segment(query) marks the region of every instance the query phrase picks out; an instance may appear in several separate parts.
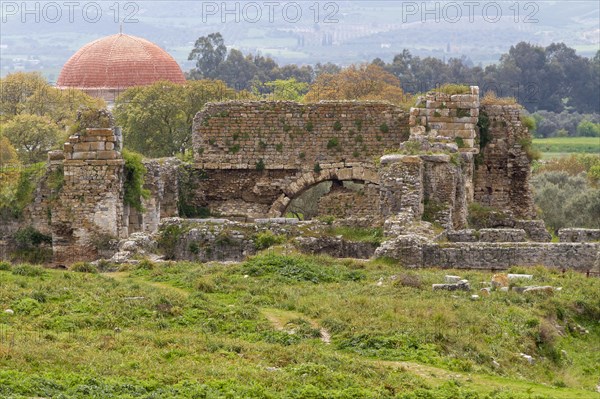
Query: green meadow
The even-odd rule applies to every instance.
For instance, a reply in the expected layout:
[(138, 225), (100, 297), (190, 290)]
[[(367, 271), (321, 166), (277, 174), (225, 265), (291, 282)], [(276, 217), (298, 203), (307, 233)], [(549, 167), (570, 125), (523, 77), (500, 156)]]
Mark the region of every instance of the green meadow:
[(533, 139), (533, 144), (534, 148), (542, 152), (544, 158), (553, 158), (559, 156), (565, 156), (574, 153), (581, 153), (600, 154), (600, 137), (554, 137), (556, 138)]
[[(562, 273), (542, 268), (515, 268), (511, 271), (533, 273), (533, 284), (563, 287), (559, 292), (540, 294), (492, 291), (491, 295), (472, 299), (492, 276), (492, 272), (426, 269), (410, 270), (390, 261), (354, 261), (302, 255), (281, 249), (270, 249), (242, 263), (229, 264), (169, 263), (156, 264), (146, 261), (127, 267), (103, 264), (100, 271), (88, 265), (78, 265), (76, 270), (49, 270), (37, 266), (0, 264), (0, 398), (273, 398), (466, 398), (598, 398), (600, 347), (600, 280), (571, 272)], [(457, 274), (471, 281), (472, 292), (433, 291), (430, 284), (444, 282), (445, 274)], [(520, 354), (532, 355), (531, 363)]]

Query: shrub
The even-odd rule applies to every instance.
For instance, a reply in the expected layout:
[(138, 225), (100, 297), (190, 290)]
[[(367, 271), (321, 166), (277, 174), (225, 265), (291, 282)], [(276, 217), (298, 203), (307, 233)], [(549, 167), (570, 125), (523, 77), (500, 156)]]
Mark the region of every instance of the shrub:
[(257, 234), (255, 238), (255, 246), (257, 250), (263, 250), (275, 245), (284, 243), (286, 240), (286, 236), (276, 235), (268, 229), (268, 231)]
[(313, 166), (313, 171), (316, 173), (320, 173), (322, 169), (319, 163), (315, 163), (314, 168)]
[(355, 281), (361, 278), (360, 272), (354, 271), (350, 271), (345, 267), (330, 261), (302, 255), (282, 255), (269, 252), (253, 257), (241, 266), (241, 273), (252, 276), (277, 277), (286, 280), (299, 282), (304, 281), (316, 283), (320, 283), (340, 281)]
[(389, 132), (389, 128), (387, 124), (385, 122), (380, 125), (380, 131), (385, 134)]
[(340, 131), (342, 129), (342, 125), (340, 121), (336, 121), (333, 126), (334, 131)]
[(339, 142), (337, 138), (332, 138), (334, 139), (330, 139), (327, 144), (327, 149), (333, 149), (338, 147), (339, 146)]
[(153, 270), (157, 267), (156, 266), (154, 263), (147, 259), (142, 259), (135, 267), (135, 269), (140, 270)]
[(87, 262), (77, 262), (73, 264), (72, 264), (70, 268), (70, 270), (74, 272), (87, 273), (98, 273), (98, 271), (97, 267)]
[(241, 148), (239, 144), (236, 144), (229, 147), (229, 152), (233, 154), (235, 154), (239, 152)]
[(437, 89), (435, 91), (451, 95), (460, 94), (471, 94), (470, 87), (466, 85), (457, 84), (453, 84), (449, 83), (450, 84), (445, 84), (440, 87)]
[(541, 157), (541, 152), (533, 147), (532, 143), (532, 139), (529, 137), (525, 137), (527, 138), (522, 138), (519, 140), (519, 144), (522, 148), (526, 155), (530, 161), (539, 160)]
[(265, 164), (263, 160), (264, 159), (260, 159), (257, 163), (256, 161), (256, 170), (259, 171), (263, 171), (265, 168)]
[(0, 271), (10, 271), (12, 267), (12, 266), (9, 262), (1, 261), (0, 262)]
[(31, 277), (37, 277), (41, 276), (45, 274), (45, 270), (40, 267), (31, 265), (32, 264), (23, 263), (25, 264), (18, 264), (12, 268), (12, 274), (15, 275)]
[(144, 177), (147, 171), (142, 161), (142, 155), (125, 149), (122, 152), (125, 163), (125, 176), (124, 187), (125, 185), (124, 203), (141, 212), (145, 211), (142, 204), (142, 199), (146, 199), (150, 198), (150, 191), (143, 188), (144, 181)]
[(314, 129), (314, 125), (312, 121), (308, 121), (305, 126), (305, 130), (308, 132), (312, 132)]
[(456, 145), (457, 143), (458, 148), (465, 148), (465, 144), (464, 139), (460, 137), (456, 137), (455, 140)]
[(577, 227), (600, 228), (600, 189), (593, 187), (583, 173), (573, 177), (566, 172), (553, 172), (537, 173), (532, 179), (532, 184), (534, 188), (534, 197), (536, 205), (541, 210), (541, 216), (545, 223), (555, 231), (564, 227)]
[(177, 246), (180, 238), (183, 233), (182, 227), (178, 225), (169, 225), (163, 229), (160, 233), (158, 241), (158, 247), (162, 252), (165, 256), (166, 259), (174, 259)]
[(19, 229), (14, 235), (14, 239), (19, 249), (29, 249), (40, 246), (46, 244), (52, 244), (52, 239), (51, 237), (40, 232), (31, 226), (27, 226), (27, 227)]

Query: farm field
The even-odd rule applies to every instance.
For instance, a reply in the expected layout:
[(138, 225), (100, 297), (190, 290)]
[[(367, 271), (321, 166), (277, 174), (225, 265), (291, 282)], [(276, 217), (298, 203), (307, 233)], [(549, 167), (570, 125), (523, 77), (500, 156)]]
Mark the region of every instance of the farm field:
[[(85, 263), (75, 267), (82, 272), (44, 269), (37, 266), (0, 264), (0, 397), (7, 398), (341, 398), (595, 398), (600, 376), (596, 367), (600, 362), (600, 280), (571, 272), (562, 273), (542, 268), (514, 268), (510, 271), (533, 273), (533, 284), (563, 287), (553, 294), (523, 294), (495, 291), (474, 301), (470, 298), (493, 277), (491, 272), (424, 269), (411, 271), (389, 261), (353, 261), (301, 255), (278, 248), (266, 251), (242, 263), (221, 264), (175, 263), (154, 264), (145, 260), (127, 268), (104, 264), (100, 273)], [(431, 284), (443, 282), (445, 274), (457, 274), (471, 281), (472, 292), (432, 291)], [(521, 353), (533, 356), (529, 362)]]
[(581, 153), (600, 154), (600, 138), (596, 137), (557, 137), (555, 138), (533, 139), (534, 148), (537, 149), (543, 153), (544, 158), (550, 158), (558, 156), (557, 153), (564, 156), (574, 153)]

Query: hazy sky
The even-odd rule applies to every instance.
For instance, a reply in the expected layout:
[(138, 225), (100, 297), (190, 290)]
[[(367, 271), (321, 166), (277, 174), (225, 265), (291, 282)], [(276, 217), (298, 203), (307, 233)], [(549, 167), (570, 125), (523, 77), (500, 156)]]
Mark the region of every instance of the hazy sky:
[(475, 63), (493, 63), (514, 44), (524, 41), (545, 45), (555, 42), (564, 42), (585, 56), (592, 56), (600, 47), (600, 9), (597, 1), (443, 1), (432, 2), (412, 1), (174, 1), (1, 1), (1, 20), (0, 61), (2, 75), (17, 70), (39, 70), (52, 78), (72, 54), (85, 43), (109, 34), (118, 33), (121, 24), (125, 33), (144, 37), (158, 44), (172, 54), (185, 70), (192, 66), (186, 59), (196, 38), (217, 31), (222, 33), (228, 46), (238, 48), (246, 52), (260, 52), (271, 56), (281, 63), (311, 64), (330, 61), (343, 64), (368, 61), (378, 57), (388, 60), (406, 48), (415, 54), (443, 58), (467, 56)]

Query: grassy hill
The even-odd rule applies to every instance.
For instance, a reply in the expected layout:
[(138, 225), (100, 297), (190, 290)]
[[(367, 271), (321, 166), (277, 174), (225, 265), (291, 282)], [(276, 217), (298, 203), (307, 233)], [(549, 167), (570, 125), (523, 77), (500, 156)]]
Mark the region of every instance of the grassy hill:
[[(48, 270), (28, 265), (0, 265), (0, 397), (21, 398), (362, 398), (597, 398), (598, 366), (600, 362), (600, 280), (569, 272), (563, 274), (541, 268), (513, 270), (534, 273), (534, 284), (559, 286), (563, 289), (553, 294), (525, 294), (492, 292), (492, 296), (470, 299), (493, 275), (487, 271), (409, 270), (391, 262), (336, 260), (271, 250), (241, 264), (143, 263), (117, 272), (94, 273)], [(459, 274), (471, 281), (474, 292), (433, 292), (430, 284), (444, 281), (444, 274)], [(521, 356), (520, 352), (533, 356), (532, 364)]]

